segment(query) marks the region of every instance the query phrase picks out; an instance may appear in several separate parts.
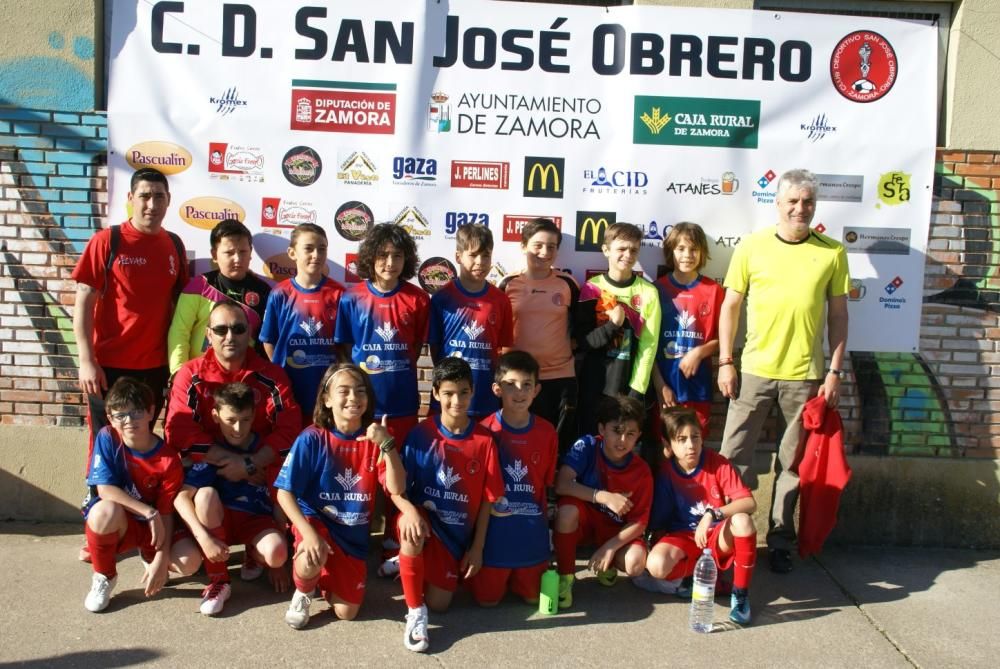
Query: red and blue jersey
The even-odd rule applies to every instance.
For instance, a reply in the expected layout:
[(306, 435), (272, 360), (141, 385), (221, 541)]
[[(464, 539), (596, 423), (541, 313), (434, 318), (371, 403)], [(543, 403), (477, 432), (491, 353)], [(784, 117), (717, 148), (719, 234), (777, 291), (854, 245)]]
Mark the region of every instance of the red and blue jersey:
[(725, 457), (710, 449), (703, 449), (698, 466), (689, 474), (684, 473), (671, 457), (663, 463), (655, 479), (653, 508), (650, 519), (650, 528), (667, 532), (684, 531), (694, 531), (709, 507), (720, 508), (732, 500), (751, 497), (751, 493), (741, 479), (737, 471)]
[(689, 284), (679, 284), (670, 273), (657, 280), (656, 285), (659, 292), (662, 316), (655, 360), (661, 376), (674, 393), (678, 402), (700, 402), (711, 401), (713, 392), (711, 359), (704, 358), (693, 376), (689, 378), (684, 376), (680, 369), (680, 363), (685, 354), (695, 348), (718, 338), (719, 315), (724, 296), (724, 289), (710, 278), (699, 276)]
[(338, 546), (348, 554), (362, 560), (367, 556), (370, 523), (373, 512), (376, 488), (384, 475), (384, 465), (378, 465), (379, 447), (371, 441), (357, 439), (365, 434), (364, 427), (353, 435), (311, 426), (299, 434), (274, 483), (275, 487), (289, 492), (296, 496), (299, 508), (305, 516), (320, 518)]
[(504, 494), (492, 504), (483, 557), (485, 566), (503, 568), (517, 568), (536, 565), (549, 559), (550, 551), (546, 488), (553, 486), (558, 455), (558, 438), (552, 423), (533, 415), (528, 425), (522, 428), (514, 428), (507, 424), (499, 411), (482, 421), (481, 425), (491, 432), (495, 438), (504, 487)]
[(630, 494), (630, 500), (633, 505), (631, 509), (623, 518), (603, 504), (592, 504), (595, 508), (622, 526), (633, 523), (648, 524), (652, 499), (653, 480), (648, 464), (634, 453), (629, 453), (621, 463), (615, 463), (608, 459), (604, 452), (603, 438), (598, 435), (585, 435), (575, 442), (572, 448), (565, 455), (562, 465), (569, 466), (576, 474), (576, 481), (585, 486), (614, 493)]
[(513, 324), (511, 302), (505, 293), (489, 283), (478, 293), (467, 292), (457, 279), (448, 283), (431, 297), (431, 314), (428, 343), (439, 348), (441, 357), (461, 357), (471, 366), (473, 377), (473, 396), (468, 412), (470, 416), (484, 417), (500, 408), (498, 400), (492, 391), (493, 371), (501, 348), (511, 346), (513, 342)]
[(392, 291), (384, 293), (377, 290), (369, 280), (349, 288), (341, 297), (334, 339), (338, 344), (347, 343), (352, 345), (351, 353), (352, 361), (366, 371), (373, 386), (375, 394), (376, 418), (386, 414), (391, 417), (416, 415), (419, 409), (417, 362), (423, 343), (427, 337), (430, 299), (426, 293), (410, 283), (402, 282)]
[(327, 368), (337, 360), (334, 344), (334, 337), (339, 303), (344, 289), (340, 284), (326, 276), (316, 288), (304, 289), (292, 277), (278, 284), (269, 295), (259, 341), (275, 346), (271, 361), (285, 369), (292, 384), (294, 395), (301, 407), (305, 425), (311, 421), (320, 380)]
[(424, 420), (408, 434), (402, 453), (402, 459), (407, 479), (406, 495), (412, 504), (427, 510), (432, 530), (456, 559), (461, 559), (471, 544), (479, 509), (483, 501), (496, 502), (503, 494), (504, 485), (499, 469), (495, 443), (492, 435), (486, 428), (471, 421), (463, 433), (452, 433), (440, 423), (439, 415)]
[(153, 448), (145, 452), (136, 451), (125, 445), (117, 433), (110, 427), (103, 427), (95, 438), (88, 475), (86, 481), (90, 489), (82, 509), (85, 518), (99, 499), (97, 485), (116, 486), (133, 498), (151, 506), (164, 515), (172, 514), (174, 499), (182, 487), (184, 475), (182, 464), (176, 451), (159, 438)]
[[(223, 505), (228, 508), (252, 514), (272, 516), (273, 512), (273, 503), (270, 497), (270, 487), (255, 485), (246, 480), (232, 481), (218, 475), (218, 467), (203, 461), (193, 463), (185, 473), (184, 484), (195, 488), (211, 487), (215, 488)], [(258, 436), (254, 433), (252, 441), (246, 450), (235, 448), (227, 444), (222, 444), (224, 449), (242, 456), (247, 456), (256, 452), (262, 443)]]

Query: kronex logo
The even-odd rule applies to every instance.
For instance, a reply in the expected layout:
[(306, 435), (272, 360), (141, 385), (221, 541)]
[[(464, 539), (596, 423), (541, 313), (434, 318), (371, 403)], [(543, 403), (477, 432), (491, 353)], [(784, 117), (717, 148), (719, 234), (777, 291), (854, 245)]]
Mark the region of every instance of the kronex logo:
[(229, 87), (222, 95), (209, 97), (209, 103), (216, 107), (216, 113), (223, 116), (231, 114), (235, 109), (247, 106), (247, 101), (240, 98), (238, 91), (235, 87)]

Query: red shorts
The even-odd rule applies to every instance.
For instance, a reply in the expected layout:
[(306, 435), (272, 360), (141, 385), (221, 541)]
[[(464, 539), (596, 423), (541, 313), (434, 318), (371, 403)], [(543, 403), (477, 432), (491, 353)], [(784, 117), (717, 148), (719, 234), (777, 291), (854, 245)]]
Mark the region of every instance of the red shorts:
[(157, 550), (153, 546), (149, 522), (138, 521), (131, 513), (126, 511), (127, 526), (125, 532), (120, 538), (116, 550), (116, 554), (122, 554), (137, 549), (144, 561), (151, 562)]
[[(573, 505), (579, 510), (579, 523), (576, 533), (577, 545), (586, 545), (601, 546), (621, 531), (623, 525), (617, 523), (607, 515), (597, 509), (591, 504), (574, 497), (565, 496), (558, 499), (558, 506)], [(639, 545), (645, 549), (645, 543), (640, 535), (627, 545)]]
[(509, 585), (511, 591), (526, 601), (535, 602), (539, 596), (541, 575), (550, 567), (547, 561), (536, 565), (519, 568), (502, 568), (485, 566), (474, 576), (465, 582), (477, 603), (495, 603), (501, 600), (505, 594)]
[[(331, 549), (320, 574), (319, 587), (324, 596), (331, 593), (341, 600), (353, 605), (360, 605), (364, 598), (367, 575), (367, 566), (365, 561), (346, 554), (334, 540), (321, 519), (314, 517), (308, 517), (309, 522)], [(293, 524), (294, 547), (299, 547), (302, 537)]]
[(419, 422), (419, 417), (415, 415), (406, 416), (388, 417), (386, 428), (390, 435), (394, 440), (396, 445), (397, 451), (400, 451), (408, 434)]
[[(222, 524), (225, 534), (224, 541), (229, 545), (238, 545), (251, 546), (259, 535), (269, 530), (274, 530), (284, 537), (284, 532), (276, 520), (271, 516), (240, 511), (226, 507)], [(173, 543), (186, 538), (194, 540), (189, 528), (181, 520), (177, 525), (173, 535)]]
[[(665, 534), (656, 541), (654, 545), (665, 544), (675, 546), (684, 551), (687, 559), (687, 565), (684, 576), (691, 576), (694, 572), (695, 565), (703, 550), (697, 547), (694, 537), (694, 533), (690, 531), (677, 531)], [(724, 571), (730, 567), (734, 561), (735, 553), (721, 554), (719, 546), (719, 541), (723, 528), (730, 521), (727, 519), (718, 523), (710, 530), (707, 543), (707, 547), (711, 549), (719, 571)]]
[[(425, 540), (421, 554), (424, 559), (424, 581), (440, 589), (453, 593), (457, 588), (459, 580), (459, 569), (460, 559), (456, 559), (440, 539), (432, 532)], [(429, 527), (430, 523), (426, 510), (418, 508)], [(396, 520), (398, 533), (398, 524), (402, 518), (401, 513)]]

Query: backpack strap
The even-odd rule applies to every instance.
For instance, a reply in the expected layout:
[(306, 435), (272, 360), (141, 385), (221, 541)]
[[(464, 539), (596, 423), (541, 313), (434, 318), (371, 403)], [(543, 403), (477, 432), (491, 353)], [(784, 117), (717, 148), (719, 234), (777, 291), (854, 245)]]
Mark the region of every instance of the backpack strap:
[(120, 225), (116, 224), (110, 227), (109, 253), (106, 261), (105, 268), (106, 273), (109, 277), (120, 245), (121, 235)]
[[(121, 240), (121, 228), (120, 224), (110, 225), (109, 252), (105, 263), (106, 283), (110, 278), (113, 265), (117, 255)], [(179, 264), (183, 264), (187, 263), (186, 252), (181, 238), (174, 232), (166, 231), (174, 246), (178, 259)], [(175, 287), (175, 298), (183, 290), (184, 286), (180, 284), (182, 274), (178, 271), (178, 278)]]

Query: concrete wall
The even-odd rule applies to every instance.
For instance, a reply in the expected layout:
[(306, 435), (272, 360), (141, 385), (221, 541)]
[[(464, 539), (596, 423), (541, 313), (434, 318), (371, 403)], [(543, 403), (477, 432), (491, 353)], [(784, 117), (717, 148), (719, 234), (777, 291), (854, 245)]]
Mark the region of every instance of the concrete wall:
[(946, 113), (950, 121), (947, 126), (946, 137), (947, 146), (957, 148), (1000, 149), (1000, 125), (996, 121), (996, 110), (1000, 105), (1000, 15), (1000, 4), (993, 0), (963, 0), (958, 7), (951, 29), (946, 79)]
[(33, 0), (4, 0), (0, 5), (0, 25), (4, 25), (4, 37), (0, 45), (0, 105), (42, 109), (85, 111), (95, 109), (95, 30), (99, 23), (95, 14), (95, 0), (47, 0), (43, 3)]

